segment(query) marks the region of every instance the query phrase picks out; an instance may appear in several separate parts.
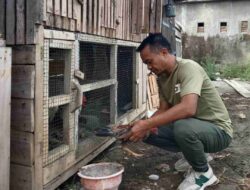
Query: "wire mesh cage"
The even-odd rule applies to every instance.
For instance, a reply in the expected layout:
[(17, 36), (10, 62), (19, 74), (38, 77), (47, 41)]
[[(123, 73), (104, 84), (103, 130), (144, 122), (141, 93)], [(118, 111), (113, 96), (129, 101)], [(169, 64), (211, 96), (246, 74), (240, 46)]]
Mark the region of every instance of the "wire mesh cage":
[(122, 115), (133, 108), (133, 58), (135, 49), (132, 47), (128, 47), (120, 46), (118, 47), (117, 68), (117, 72), (118, 90), (117, 95), (118, 93), (118, 110), (117, 108), (118, 117)]
[(97, 129), (105, 127), (110, 123), (110, 87), (106, 87), (84, 93), (83, 94), (83, 102), (82, 109), (79, 115), (78, 126), (78, 141), (82, 141), (91, 136), (92, 136)]
[(109, 45), (84, 42), (80, 42), (80, 69), (85, 75), (85, 79), (82, 81), (80, 81), (81, 84), (85, 84), (99, 81), (103, 80), (110, 79), (110, 66), (111, 46)]
[(49, 108), (49, 151), (50, 151), (64, 144), (65, 142), (64, 132), (64, 128), (65, 124), (64, 125), (65, 106), (57, 106), (55, 107)]
[(49, 97), (58, 95), (63, 94), (65, 93), (65, 89), (64, 85), (65, 83), (65, 66), (67, 57), (66, 56), (68, 52), (68, 50), (54, 48), (50, 48), (49, 53)]

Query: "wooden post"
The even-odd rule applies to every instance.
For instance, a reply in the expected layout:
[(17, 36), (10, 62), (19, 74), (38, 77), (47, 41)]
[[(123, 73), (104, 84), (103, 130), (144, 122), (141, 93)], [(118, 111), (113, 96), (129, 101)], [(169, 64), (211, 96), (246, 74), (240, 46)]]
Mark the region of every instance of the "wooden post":
[(7, 1), (6, 2), (6, 21), (8, 24), (6, 26), (6, 44), (11, 45), (15, 44), (15, 14), (14, 15), (15, 11), (15, 1), (13, 0), (9, 0)]
[(6, 9), (5, 5), (5, 1), (3, 0), (1, 0), (0, 3), (0, 40), (1, 38), (5, 39), (5, 18), (6, 20), (5, 15), (5, 7)]
[(25, 44), (25, 1), (23, 0), (17, 0), (16, 3), (16, 44)]
[(10, 160), (10, 108), (11, 86), (11, 49), (9, 48), (0, 48), (0, 89), (1, 87), (0, 94), (0, 107), (2, 110), (0, 113), (0, 127), (1, 131), (0, 136), (0, 148), (1, 152), (0, 157), (0, 179), (1, 189), (4, 190), (9, 190), (9, 186)]

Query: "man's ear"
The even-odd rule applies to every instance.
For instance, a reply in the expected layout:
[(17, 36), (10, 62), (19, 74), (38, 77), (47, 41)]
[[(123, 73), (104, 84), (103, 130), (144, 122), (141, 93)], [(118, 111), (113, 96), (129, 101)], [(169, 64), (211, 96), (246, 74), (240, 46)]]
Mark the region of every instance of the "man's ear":
[(161, 51), (162, 55), (168, 55), (169, 53), (168, 49), (166, 48), (161, 48)]

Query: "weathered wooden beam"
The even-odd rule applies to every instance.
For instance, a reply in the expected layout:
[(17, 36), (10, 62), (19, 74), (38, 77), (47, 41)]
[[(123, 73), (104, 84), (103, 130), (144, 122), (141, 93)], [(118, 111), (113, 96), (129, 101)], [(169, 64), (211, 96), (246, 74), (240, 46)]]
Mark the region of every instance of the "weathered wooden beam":
[(151, 0), (150, 11), (150, 32), (153, 33), (155, 32), (155, 27), (156, 13), (156, 0)]
[(10, 189), (13, 190), (17, 190), (15, 189), (22, 190), (32, 190), (36, 189), (34, 187), (34, 169), (31, 167), (24, 166), (16, 164), (11, 164), (10, 175)]
[(66, 17), (67, 15), (67, 0), (61, 0), (61, 16)]
[(114, 84), (117, 82), (113, 79), (109, 79), (109, 80), (102, 81), (89, 84), (82, 85), (81, 87), (81, 91), (84, 92), (90, 91), (93, 90), (100, 88), (109, 86)]
[(12, 106), (11, 113), (11, 128), (16, 130), (30, 132), (34, 132), (34, 100), (20, 99), (12, 99), (11, 108)]
[(6, 44), (9, 45), (14, 45), (15, 43), (15, 26), (16, 22), (15, 17), (15, 0), (9, 0), (7, 1), (6, 2), (6, 23), (9, 23), (6, 26)]
[(4, 48), (0, 47), (0, 88), (1, 86), (0, 95), (0, 131), (1, 129), (0, 136), (0, 148), (1, 152), (0, 157), (0, 179), (1, 189), (8, 190), (9, 188), (9, 182), (10, 152), (10, 107), (11, 99), (10, 101), (11, 91), (11, 49), (9, 48)]
[(16, 44), (25, 44), (25, 14), (25, 0), (16, 0)]
[(11, 162), (17, 164), (19, 164), (27, 166), (32, 166), (34, 161), (34, 134), (29, 132), (24, 132), (13, 130), (11, 132)]
[(156, 29), (155, 27), (156, 32), (159, 32), (157, 33), (161, 32), (162, 18), (162, 10), (163, 8), (162, 4), (162, 0), (156, 0), (156, 21), (155, 19), (156, 25), (155, 23), (156, 27)]
[(36, 37), (36, 23), (41, 23), (40, 17), (42, 12), (41, 11), (43, 7), (40, 7), (41, 3), (40, 0), (38, 3), (37, 0), (26, 0), (26, 44), (35, 44), (37, 40)]
[(35, 50), (35, 46), (31, 45), (23, 45), (21, 46), (15, 46), (12, 48), (13, 58), (12, 57), (13, 64), (35, 64), (36, 62), (35, 57), (36, 53)]
[(34, 105), (34, 113), (35, 117), (34, 124), (35, 129), (34, 138), (34, 161), (35, 159), (34, 168), (34, 178), (35, 182), (34, 189), (38, 190), (43, 189), (43, 181), (41, 180), (43, 175), (43, 158), (42, 145), (44, 137), (43, 134), (43, 124), (44, 120), (43, 119), (43, 109), (42, 109), (44, 101), (43, 100), (43, 82), (41, 82), (43, 79), (44, 75), (43, 71), (44, 61), (43, 52), (44, 54), (44, 30), (42, 25), (38, 29), (38, 41), (39, 41), (36, 45), (36, 55), (35, 60), (36, 58), (35, 74), (36, 72), (35, 79), (35, 89), (34, 96), (35, 94)]
[(16, 98), (20, 98), (33, 99), (34, 97), (34, 89), (35, 71), (35, 67), (31, 65), (14, 65), (12, 68), (12, 97)]

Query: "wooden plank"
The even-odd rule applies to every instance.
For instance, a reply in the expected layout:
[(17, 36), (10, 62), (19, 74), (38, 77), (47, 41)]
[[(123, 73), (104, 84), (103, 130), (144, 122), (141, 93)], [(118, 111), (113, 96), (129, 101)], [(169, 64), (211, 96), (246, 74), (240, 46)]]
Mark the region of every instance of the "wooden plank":
[(156, 0), (151, 0), (150, 11), (150, 32), (153, 33), (155, 32), (155, 26), (156, 12)]
[(46, 26), (54, 27), (55, 25), (55, 19), (54, 14), (47, 13), (47, 15), (46, 19), (47, 17), (46, 22)]
[(67, 6), (68, 10), (67, 15), (68, 18), (73, 18), (73, 13), (72, 15), (73, 7), (73, 0), (69, 0), (66, 2), (68, 2)]
[(24, 45), (22, 46), (14, 46), (12, 49), (13, 58), (12, 56), (13, 61), (13, 64), (34, 64), (36, 63), (35, 56), (35, 46), (31, 45)]
[(35, 79), (35, 87), (36, 85), (35, 92), (35, 111), (35, 118), (34, 122), (35, 122), (34, 128), (35, 126), (34, 141), (34, 161), (35, 159), (34, 166), (34, 180), (35, 182), (34, 189), (40, 190), (43, 189), (43, 181), (41, 180), (43, 175), (43, 159), (42, 154), (43, 132), (43, 108), (43, 83), (41, 82), (43, 79), (43, 75), (44, 57), (42, 57), (44, 54), (44, 30), (43, 26), (39, 26), (38, 31), (38, 39), (39, 43), (36, 46), (36, 61), (35, 74), (36, 72)]
[(116, 32), (117, 24), (116, 20), (118, 15), (117, 16), (118, 5), (116, 0), (116, 2), (112, 1), (113, 5), (113, 26), (114, 30), (113, 31), (113, 36), (112, 34), (113, 38), (116, 38)]
[(103, 0), (105, 1), (104, 4), (104, 26), (105, 32), (104, 36), (107, 36), (107, 32), (108, 22), (108, 1), (110, 0)]
[(142, 28), (144, 28), (144, 9), (145, 3), (144, 5), (144, 0), (139, 0), (138, 3), (137, 18), (137, 33), (141, 33), (142, 32)]
[(63, 17), (62, 20), (62, 28), (65, 30), (70, 30), (70, 19), (65, 17)]
[(114, 1), (111, 1), (110, 4), (110, 28), (114, 29)]
[[(110, 16), (111, 6), (111, 0), (107, 0), (107, 6), (106, 4), (107, 8), (107, 19), (106, 28), (110, 28), (110, 21), (112, 20), (110, 18), (111, 14)], [(107, 33), (106, 35), (108, 35)]]
[(16, 22), (15, 17), (15, 0), (9, 0), (7, 1), (6, 2), (6, 23), (9, 23), (6, 26), (6, 43), (7, 45), (11, 45), (15, 44), (15, 26)]
[(147, 95), (147, 87), (146, 89), (147, 83), (147, 72), (148, 74), (147, 65), (146, 64), (142, 64), (143, 76), (142, 77), (143, 91), (142, 96), (143, 94), (142, 100), (143, 104), (146, 103)]
[(55, 26), (56, 28), (61, 29), (63, 25), (62, 18), (61, 16), (56, 15), (54, 16), (55, 22)]
[(50, 13), (54, 13), (53, 2), (53, 0), (47, 0), (47, 12)]
[(0, 95), (0, 106), (1, 110), (0, 115), (0, 127), (1, 131), (0, 136), (0, 148), (1, 152), (0, 157), (0, 179), (1, 189), (8, 190), (9, 188), (9, 182), (10, 152), (10, 107), (11, 99), (10, 101), (11, 91), (11, 49), (9, 48), (0, 48), (0, 88), (1, 86)]
[(237, 92), (241, 94), (243, 97), (248, 98), (250, 97), (250, 91), (245, 88), (240, 84), (236, 81), (234, 80), (227, 80), (225, 79), (224, 81), (234, 88)]
[(127, 1), (127, 20), (128, 18), (127, 27), (127, 40), (130, 40), (131, 32), (131, 26), (130, 28), (131, 24), (131, 6), (130, 1)]
[(141, 59), (139, 57), (139, 59), (138, 63), (135, 63), (139, 65), (138, 78), (138, 108), (139, 108), (141, 107), (143, 103), (141, 102), (143, 102), (142, 98), (143, 94), (142, 96), (143, 92), (143, 80), (142, 82), (143, 75), (142, 68), (143, 64)]
[(11, 108), (11, 128), (16, 130), (30, 132), (34, 132), (34, 102), (33, 100), (19, 99), (12, 99)]
[(34, 137), (33, 133), (17, 131), (15, 130), (11, 130), (11, 161), (12, 163), (21, 164), (27, 166), (32, 166), (34, 161), (34, 141)]
[(87, 15), (87, 19), (88, 17), (87, 22), (87, 27), (88, 25), (87, 30), (87, 32), (91, 34), (93, 30), (93, 25), (92, 20), (93, 22), (92, 17), (92, 7), (93, 9), (92, 4), (92, 0), (88, 0)]
[(149, 110), (152, 110), (153, 109), (153, 105), (151, 97), (151, 91), (150, 93), (149, 83), (147, 86), (147, 94), (148, 106)]
[(156, 24), (154, 25), (156, 25), (156, 29), (155, 29), (157, 33), (161, 32), (162, 18), (162, 0), (156, 0), (156, 21), (155, 19)]
[(39, 15), (40, 13), (38, 8), (42, 8), (38, 6), (41, 4), (37, 3), (37, 0), (26, 0), (26, 44), (35, 44), (36, 42), (36, 29), (35, 25), (37, 22), (39, 18)]
[(82, 7), (83, 5), (82, 10), (82, 32), (86, 33), (87, 31), (87, 0), (83, 0), (83, 2)]
[(97, 6), (98, 8), (97, 13), (98, 11), (97, 16), (97, 34), (100, 35), (101, 35), (101, 27), (102, 15), (102, 11), (101, 7), (102, 9), (101, 4), (102, 0), (100, 1), (101, 0), (97, 0)]
[(56, 39), (67, 40), (74, 41), (75, 39), (75, 34), (72, 32), (61, 31), (51, 30), (44, 30), (44, 38), (52, 39)]
[(5, 18), (6, 20), (5, 15), (6, 17), (5, 13), (6, 7), (5, 0), (0, 0), (0, 40), (1, 38), (5, 39), (5, 26), (6, 28), (5, 23)]
[(116, 30), (116, 38), (117, 38), (121, 39), (122, 37), (122, 5), (121, 1), (117, 1), (116, 3), (117, 9), (117, 14), (116, 21), (117, 19), (116, 25), (117, 23)]
[(134, 34), (138, 33), (137, 32), (137, 2), (139, 1), (136, 1), (132, 0), (132, 18), (131, 23), (132, 21), (131, 25), (132, 24), (131, 30), (133, 31), (130, 31)]
[(54, 0), (54, 14), (57, 15), (61, 15), (61, 0)]
[(125, 5), (126, 1), (127, 0), (122, 0), (122, 26), (123, 24), (122, 28), (122, 32), (123, 30), (122, 35), (122, 39), (125, 39), (126, 33), (126, 3)]
[(31, 190), (35, 189), (34, 186), (34, 171), (32, 167), (22, 166), (17, 164), (13, 164), (12, 162), (10, 172), (10, 190)]
[(74, 19), (70, 19), (70, 31), (75, 31), (76, 29), (76, 20)]
[(82, 6), (79, 2), (78, 0), (74, 0), (73, 3), (73, 18), (76, 19), (76, 31), (81, 31), (82, 27), (81, 29), (81, 6)]
[(98, 14), (98, 7), (97, 0), (93, 0), (93, 34), (97, 34), (97, 28)]
[(150, 0), (144, 0), (144, 26), (142, 30), (143, 33), (149, 33), (150, 17)]
[(34, 97), (34, 87), (35, 71), (35, 67), (31, 65), (14, 65), (12, 68), (12, 97), (21, 98), (33, 99)]
[(61, 16), (66, 17), (67, 17), (67, 0), (61, 0)]
[[(101, 32), (100, 30), (100, 35), (104, 36), (105, 34), (105, 27), (104, 29), (105, 23), (105, 3), (104, 5), (105, 1), (106, 0), (99, 0), (99, 6), (100, 16), (99, 18), (101, 23), (100, 24), (100, 28)], [(119, 3), (119, 2), (120, 1), (116, 2)]]

